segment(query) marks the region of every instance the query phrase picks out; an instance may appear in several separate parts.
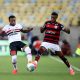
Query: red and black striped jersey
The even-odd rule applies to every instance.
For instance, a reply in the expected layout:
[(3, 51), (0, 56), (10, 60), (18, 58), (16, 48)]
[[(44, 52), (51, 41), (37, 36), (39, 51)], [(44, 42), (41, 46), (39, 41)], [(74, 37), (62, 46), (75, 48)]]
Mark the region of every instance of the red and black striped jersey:
[(60, 36), (60, 32), (63, 28), (64, 26), (61, 24), (57, 22), (54, 23), (50, 21), (46, 21), (43, 27), (45, 31), (44, 37), (43, 41), (46, 42), (55, 43), (53, 44), (58, 44)]

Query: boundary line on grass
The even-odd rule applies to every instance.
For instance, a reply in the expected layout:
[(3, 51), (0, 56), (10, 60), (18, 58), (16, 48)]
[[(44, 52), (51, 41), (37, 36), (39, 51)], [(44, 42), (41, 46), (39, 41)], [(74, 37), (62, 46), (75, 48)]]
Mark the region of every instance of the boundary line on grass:
[[(55, 57), (53, 57), (50, 55), (49, 54), (49, 58), (54, 60), (58, 62), (63, 64), (63, 62), (59, 59)], [(80, 72), (80, 69), (75, 66), (71, 65), (76, 71)]]

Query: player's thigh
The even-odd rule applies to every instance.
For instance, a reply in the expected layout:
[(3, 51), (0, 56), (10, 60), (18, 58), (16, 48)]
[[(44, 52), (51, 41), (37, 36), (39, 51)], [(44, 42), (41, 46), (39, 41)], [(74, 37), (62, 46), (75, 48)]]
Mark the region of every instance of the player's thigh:
[(60, 57), (64, 56), (63, 55), (63, 54), (59, 45), (57, 44), (52, 44), (51, 47), (52, 52), (53, 52), (59, 56)]
[(46, 42), (42, 42), (41, 46), (47, 49), (47, 50), (51, 48), (51, 47), (50, 43)]
[(55, 53), (60, 57), (64, 57), (63, 53), (61, 52), (63, 51), (56, 51)]
[(16, 48), (17, 45), (13, 42), (12, 44), (11, 42), (9, 46), (10, 50), (10, 55), (16, 55), (17, 53), (17, 46)]
[(51, 47), (50, 45), (52, 52), (56, 52), (57, 51), (61, 52), (61, 49), (59, 45), (57, 44), (51, 44)]
[(24, 50), (24, 49), (27, 45), (24, 43), (20, 41), (16, 44), (19, 44), (17, 46), (17, 50), (22, 51), (20, 50)]

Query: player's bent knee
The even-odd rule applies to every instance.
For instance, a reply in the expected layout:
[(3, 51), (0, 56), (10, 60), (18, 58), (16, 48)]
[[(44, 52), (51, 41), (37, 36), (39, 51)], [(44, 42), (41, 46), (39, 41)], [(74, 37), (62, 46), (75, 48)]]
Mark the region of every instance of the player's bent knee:
[(29, 46), (26, 45), (22, 48), (20, 49), (23, 51), (25, 51), (25, 48)]
[(25, 47), (24, 51), (28, 54), (29, 53), (31, 53), (31, 49), (29, 47)]
[(41, 46), (39, 50), (41, 53), (45, 52), (46, 50), (46, 48), (42, 46)]
[(11, 57), (12, 56), (17, 54), (15, 50), (11, 50), (10, 53)]

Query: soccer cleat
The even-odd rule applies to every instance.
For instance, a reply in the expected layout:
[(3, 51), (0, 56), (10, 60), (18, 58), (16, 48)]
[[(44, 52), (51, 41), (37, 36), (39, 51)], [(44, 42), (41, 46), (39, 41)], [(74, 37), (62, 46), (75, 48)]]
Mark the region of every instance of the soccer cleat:
[(69, 71), (70, 75), (75, 75), (75, 73), (73, 69), (70, 69)]
[(17, 70), (15, 68), (12, 72), (12, 74), (17, 74)]
[(37, 66), (37, 61), (35, 61), (31, 62), (35, 65), (35, 70)]

